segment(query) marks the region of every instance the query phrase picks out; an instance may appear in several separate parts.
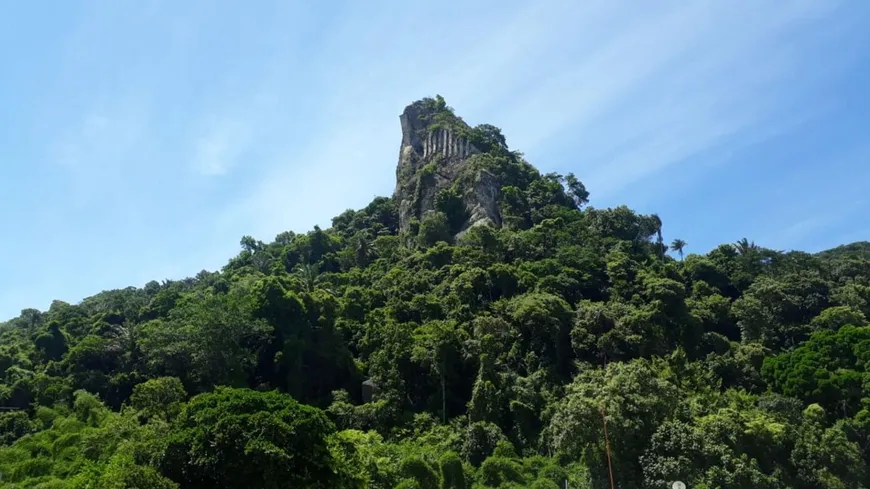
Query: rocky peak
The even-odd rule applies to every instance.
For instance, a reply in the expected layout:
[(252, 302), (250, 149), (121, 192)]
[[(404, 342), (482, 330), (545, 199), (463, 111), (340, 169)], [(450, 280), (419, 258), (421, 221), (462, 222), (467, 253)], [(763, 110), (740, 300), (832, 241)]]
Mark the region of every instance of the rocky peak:
[[(423, 220), (429, 213), (441, 211), (448, 214), (453, 234), (461, 233), (472, 226), (485, 223), (500, 225), (501, 221), (497, 202), (501, 186), (495, 177), (483, 170), (475, 170), (472, 159), (481, 152), (471, 141), (472, 129), (446, 105), (440, 96), (434, 99), (428, 98), (409, 104), (400, 116), (402, 134), (395, 195), (399, 205), (400, 228), (407, 231), (414, 219)], [(448, 194), (454, 201), (449, 209), (443, 209)]]

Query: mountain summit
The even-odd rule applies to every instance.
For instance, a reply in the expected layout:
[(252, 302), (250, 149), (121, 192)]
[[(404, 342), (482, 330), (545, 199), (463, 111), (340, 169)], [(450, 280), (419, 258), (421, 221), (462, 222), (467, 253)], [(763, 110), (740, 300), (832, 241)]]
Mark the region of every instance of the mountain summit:
[(400, 229), (407, 231), (428, 216), (442, 212), (452, 235), (456, 235), (475, 225), (486, 224), (501, 226), (502, 218), (499, 206), (500, 190), (504, 182), (476, 161), (476, 157), (492, 149), (492, 141), (486, 140), (491, 126), (470, 127), (447, 106), (442, 97), (418, 100), (407, 106), (400, 117), (402, 133), (395, 197), (399, 205)]

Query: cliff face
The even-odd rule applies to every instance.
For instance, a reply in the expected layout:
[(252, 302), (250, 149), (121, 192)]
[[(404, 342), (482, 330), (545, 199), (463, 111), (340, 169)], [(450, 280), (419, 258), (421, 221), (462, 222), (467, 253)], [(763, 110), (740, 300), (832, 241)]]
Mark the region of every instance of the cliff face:
[(443, 100), (424, 99), (407, 106), (401, 116), (402, 139), (397, 170), (397, 183), (394, 195), (399, 204), (400, 228), (407, 231), (413, 219), (421, 220), (429, 213), (438, 211), (438, 197), (441, 192), (451, 191), (461, 199), (461, 207), (465, 209), (456, 231), (460, 234), (472, 226), (487, 223), (498, 226), (502, 223), (498, 205), (501, 183), (491, 173), (473, 168), (473, 158), (481, 152), (468, 140), (471, 128), (444, 105)]

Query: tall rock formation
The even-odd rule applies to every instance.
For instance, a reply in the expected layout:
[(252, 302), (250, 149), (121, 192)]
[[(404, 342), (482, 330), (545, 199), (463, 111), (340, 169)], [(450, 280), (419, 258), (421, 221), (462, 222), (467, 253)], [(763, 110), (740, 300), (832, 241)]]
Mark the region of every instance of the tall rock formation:
[(408, 230), (414, 219), (422, 220), (431, 212), (443, 211), (451, 221), (452, 232), (459, 234), (471, 227), (485, 223), (500, 227), (502, 220), (499, 209), (501, 183), (494, 175), (474, 165), (475, 157), (481, 153), (471, 141), (472, 129), (449, 109), (442, 98), (424, 99), (408, 105), (400, 117), (402, 132), (402, 139), (397, 170), (397, 183), (394, 196), (399, 204), (400, 229)]

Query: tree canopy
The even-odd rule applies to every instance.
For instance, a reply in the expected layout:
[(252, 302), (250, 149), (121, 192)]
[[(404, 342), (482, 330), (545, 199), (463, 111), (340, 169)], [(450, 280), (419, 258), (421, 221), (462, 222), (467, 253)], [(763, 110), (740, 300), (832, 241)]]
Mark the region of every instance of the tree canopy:
[[(380, 196), (363, 209), (345, 211), (326, 229), (282, 233), (270, 242), (242, 237), (239, 252), (219, 271), (100, 293), (75, 305), (57, 301), (46, 311), (30, 309), (0, 325), (0, 474), (8, 488), (141, 488), (158, 489), (328, 487), (371, 488), (558, 488), (609, 488), (611, 471), (619, 489), (654, 489), (682, 479), (690, 488), (870, 488), (870, 244), (856, 243), (817, 254), (769, 250), (745, 237), (702, 254), (669, 232), (660, 216), (640, 214), (626, 207), (595, 209), (585, 186), (574, 175), (542, 174), (509, 148), (499, 128), (482, 124), (466, 135), (479, 146), (472, 170), (490, 172), (504, 182), (498, 201), (505, 222), (456, 232), (466, 210), (462, 193), (447, 191), (433, 197), (437, 210), (400, 231), (396, 200)], [(430, 100), (447, 113), (449, 109), (441, 98)]]

